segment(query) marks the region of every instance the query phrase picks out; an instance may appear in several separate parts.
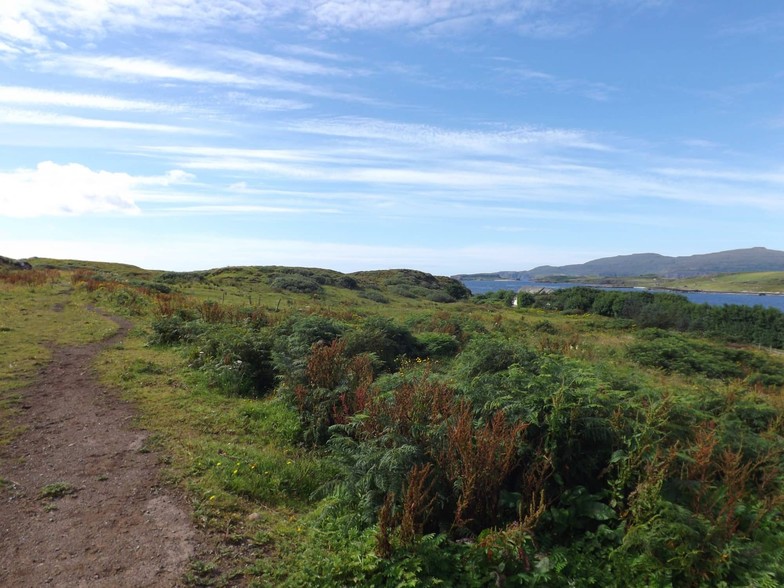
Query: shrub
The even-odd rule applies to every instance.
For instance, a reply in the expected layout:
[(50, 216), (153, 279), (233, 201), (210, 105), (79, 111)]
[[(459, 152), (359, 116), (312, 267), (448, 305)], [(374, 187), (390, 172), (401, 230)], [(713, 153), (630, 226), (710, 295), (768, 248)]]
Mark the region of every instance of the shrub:
[(314, 279), (309, 277), (293, 274), (295, 275), (285, 275), (274, 278), (271, 283), (271, 286), (279, 290), (284, 290), (296, 293), (315, 294), (323, 291), (322, 286)]
[(536, 361), (536, 354), (521, 344), (512, 342), (499, 335), (480, 335), (472, 338), (457, 358), (453, 370), (456, 376), (462, 380), (467, 381), (481, 374), (495, 373), (505, 370), (514, 364), (531, 365)]
[(170, 316), (164, 316), (155, 320), (152, 324), (153, 333), (150, 338), (150, 342), (154, 344), (170, 345), (180, 343), (190, 343), (195, 342), (198, 338), (209, 327), (206, 323), (200, 320), (188, 320), (179, 314), (175, 314)]
[(267, 332), (224, 325), (212, 325), (199, 335), (192, 356), (192, 366), (200, 369), (207, 374), (212, 385), (227, 393), (255, 397), (265, 394), (275, 388), (276, 374), (273, 366), (271, 337)]
[(425, 295), (426, 299), (433, 302), (442, 303), (450, 303), (455, 302), (455, 298), (446, 292), (442, 291), (430, 291)]
[(390, 300), (380, 292), (376, 290), (364, 290), (359, 293), (359, 297), (373, 301), (382, 304), (387, 304)]
[(356, 355), (362, 353), (373, 353), (388, 372), (396, 369), (398, 360), (402, 358), (416, 358), (422, 353), (422, 349), (418, 341), (406, 327), (395, 323), (391, 320), (380, 317), (371, 317), (366, 319), (359, 329), (347, 333), (345, 337), (347, 345), (346, 351), (348, 355)]
[(455, 336), (444, 333), (440, 333), (430, 332), (417, 335), (418, 342), (425, 356), (432, 358), (445, 358), (454, 356), (459, 351), (459, 343)]
[(298, 385), (307, 385), (305, 370), (313, 344), (320, 342), (327, 344), (338, 338), (345, 329), (342, 325), (331, 319), (316, 315), (293, 317), (282, 323), (274, 333), (274, 341), (272, 357), (276, 371), (291, 391)]

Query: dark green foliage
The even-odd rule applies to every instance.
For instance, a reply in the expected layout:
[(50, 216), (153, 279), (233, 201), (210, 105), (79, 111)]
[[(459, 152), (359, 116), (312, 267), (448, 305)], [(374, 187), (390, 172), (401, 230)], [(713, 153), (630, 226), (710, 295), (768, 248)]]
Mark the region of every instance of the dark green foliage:
[(200, 335), (208, 328), (208, 324), (200, 320), (195, 320), (195, 317), (185, 317), (181, 314), (176, 314), (168, 317), (162, 317), (155, 320), (152, 325), (153, 331), (151, 338), (151, 343), (168, 345), (180, 343), (191, 343), (197, 340)]
[(414, 336), (406, 327), (397, 324), (391, 320), (380, 317), (370, 317), (357, 329), (351, 331), (346, 334), (347, 352), (350, 356), (362, 353), (372, 353), (378, 358), (388, 372), (396, 369), (399, 360), (403, 358), (415, 358), (423, 354), (423, 348)]
[(500, 372), (515, 364), (526, 366), (532, 366), (536, 358), (536, 354), (524, 345), (513, 342), (499, 335), (479, 335), (472, 338), (458, 357), (454, 365), (454, 373), (461, 381), (469, 381), (477, 375)]
[(275, 332), (272, 357), (275, 368), (289, 389), (293, 390), (296, 385), (306, 384), (305, 370), (312, 346), (318, 342), (325, 344), (330, 343), (341, 335), (344, 330), (344, 326), (330, 319), (316, 315), (308, 315), (299, 317), (291, 317), (281, 324)]
[(497, 290), (477, 295), (472, 298), (473, 302), (481, 304), (487, 304), (498, 303), (507, 306), (511, 306), (516, 296), (515, 292), (510, 290)]
[[(219, 471), (221, 488), (250, 500), (301, 505), (320, 483), (318, 521), (303, 533), (286, 570), (278, 570), (280, 585), (371, 586), (679, 586), (784, 586), (784, 477), (784, 429), (780, 396), (784, 378), (784, 363), (778, 354), (727, 344), (727, 340), (776, 343), (779, 314), (760, 309), (713, 308), (691, 304), (678, 295), (576, 289), (535, 296), (536, 305), (556, 312), (531, 311), (489, 334), (466, 311), (489, 315), (469, 304), (420, 311), (402, 323), (376, 316), (359, 320), (346, 312), (346, 323), (315, 314), (280, 316), (277, 326), (207, 302), (154, 322), (153, 342), (182, 345), (213, 383), (230, 392), (257, 395), (277, 384), (280, 415), (260, 402), (248, 404), (236, 426), (274, 443), (299, 443), (304, 455), (318, 455), (325, 465), (319, 472), (282, 459), (263, 468), (276, 474), (233, 476), (233, 467)], [(401, 272), (351, 276), (367, 292), (382, 292), (369, 285), (383, 279), (406, 291), (441, 292), (438, 279)], [(277, 277), (304, 277), (323, 287), (332, 276), (275, 270)], [(580, 348), (560, 344), (579, 332)], [(562, 313), (588, 313), (607, 316), (571, 317)]]
[(292, 292), (299, 293), (314, 294), (322, 291), (322, 286), (314, 279), (310, 277), (295, 274), (293, 275), (287, 275), (279, 276), (271, 280), (270, 284), (274, 288), (281, 290), (286, 290)]
[(730, 348), (714, 344), (702, 343), (688, 339), (683, 336), (657, 329), (642, 331), (638, 336), (640, 341), (628, 347), (628, 354), (632, 359), (645, 366), (661, 368), (669, 372), (677, 372), (688, 375), (693, 374), (703, 374), (711, 378), (731, 379), (749, 377), (751, 382), (769, 386), (784, 384), (784, 364), (772, 360), (768, 360), (744, 350)]
[(440, 276), (434, 276), (420, 271), (403, 269), (401, 270), (389, 270), (370, 272), (357, 272), (351, 275), (363, 287), (374, 286), (395, 295), (410, 298), (422, 298), (437, 302), (452, 302), (456, 300), (467, 299), (471, 297), (471, 291), (459, 281), (451, 278)]
[(609, 317), (634, 320), (639, 326), (697, 332), (727, 341), (756, 344), (776, 348), (784, 348), (784, 313), (774, 308), (753, 307), (738, 305), (711, 306), (691, 303), (683, 296), (669, 293), (627, 292), (576, 287), (563, 289), (537, 296), (535, 306), (567, 312), (590, 312)]
[(245, 396), (260, 396), (271, 391), (276, 383), (276, 375), (272, 360), (272, 340), (269, 332), (224, 325), (210, 325), (195, 341), (191, 365), (204, 371), (212, 384), (227, 393)]
[(441, 358), (452, 357), (458, 352), (460, 344), (455, 336), (444, 333), (422, 333), (416, 336), (420, 347), (424, 356), (431, 358)]
[(520, 308), (525, 308), (533, 306), (535, 304), (536, 300), (535, 296), (529, 292), (522, 291), (517, 294), (517, 306)]
[(425, 295), (426, 299), (433, 302), (444, 303), (448, 303), (455, 302), (456, 299), (448, 293), (443, 291), (428, 291)]
[(387, 304), (390, 300), (379, 291), (370, 289), (371, 290), (364, 290), (359, 293), (359, 297), (376, 302), (382, 304)]

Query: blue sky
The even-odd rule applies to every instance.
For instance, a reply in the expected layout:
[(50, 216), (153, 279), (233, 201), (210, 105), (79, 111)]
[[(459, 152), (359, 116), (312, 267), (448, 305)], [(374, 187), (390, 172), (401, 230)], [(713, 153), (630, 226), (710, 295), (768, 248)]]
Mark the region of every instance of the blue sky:
[(755, 246), (784, 250), (784, 4), (769, 0), (325, 0), (19, 0), (0, 3), (0, 254), (15, 257), (39, 256), (127, 262), (149, 268), (185, 270), (234, 265), (305, 265), (345, 271), (405, 267), (446, 274), (583, 262), (597, 257), (642, 252), (683, 255)]

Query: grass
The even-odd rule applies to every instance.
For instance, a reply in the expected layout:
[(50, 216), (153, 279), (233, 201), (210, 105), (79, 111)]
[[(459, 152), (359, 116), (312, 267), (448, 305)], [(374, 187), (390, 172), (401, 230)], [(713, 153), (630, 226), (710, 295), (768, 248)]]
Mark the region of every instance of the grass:
[(600, 284), (621, 287), (668, 288), (687, 290), (697, 290), (714, 292), (784, 293), (784, 272), (754, 272), (710, 275), (678, 279), (647, 277), (599, 278), (574, 278), (568, 281), (579, 283)]
[[(255, 543), (254, 537), (269, 537), (264, 546), (265, 556), (275, 558), (275, 553), (286, 550), (287, 532), (309, 509), (311, 494), (332, 477), (333, 469), (319, 455), (297, 448), (294, 444), (297, 427), (297, 416), (276, 397), (254, 400), (224, 396), (208, 387), (202, 374), (184, 369), (185, 357), (175, 349), (151, 347), (143, 330), (135, 330), (122, 345), (106, 351), (99, 357), (98, 366), (104, 383), (120, 388), (140, 409), (139, 425), (150, 431), (156, 442), (156, 450), (170, 457), (165, 473), (169, 481), (186, 487), (191, 498), (196, 523), (227, 539)], [(235, 549), (221, 563), (229, 576), (239, 573), (255, 563), (255, 555), (237, 556), (244, 552)], [(213, 569), (205, 575), (203, 569), (191, 571), (191, 585), (198, 585), (207, 576), (215, 581)], [(213, 562), (201, 562), (210, 567)]]
[(698, 278), (693, 278), (673, 281), (668, 287), (722, 292), (762, 292), (771, 293), (776, 292), (780, 293), (784, 292), (784, 272), (755, 272), (751, 273), (725, 274)]

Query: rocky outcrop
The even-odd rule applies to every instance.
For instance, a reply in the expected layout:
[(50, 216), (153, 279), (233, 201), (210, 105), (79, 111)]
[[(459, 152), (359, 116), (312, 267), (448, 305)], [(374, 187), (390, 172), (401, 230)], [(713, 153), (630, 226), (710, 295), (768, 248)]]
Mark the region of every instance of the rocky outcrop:
[(32, 265), (28, 262), (23, 260), (18, 260), (1, 256), (0, 257), (0, 269), (17, 269), (28, 270), (32, 269)]

